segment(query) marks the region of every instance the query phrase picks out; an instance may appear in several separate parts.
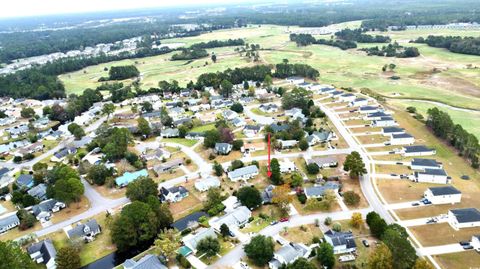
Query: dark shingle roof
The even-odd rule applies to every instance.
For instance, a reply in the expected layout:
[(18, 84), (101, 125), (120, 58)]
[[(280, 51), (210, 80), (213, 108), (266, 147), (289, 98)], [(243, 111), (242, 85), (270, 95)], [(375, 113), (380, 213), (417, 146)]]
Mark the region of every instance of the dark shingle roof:
[(403, 128), (395, 127), (384, 127), (383, 129), (383, 133), (392, 133), (403, 132), (404, 130)]
[(417, 166), (434, 167), (438, 167), (440, 166), (438, 162), (436, 160), (432, 159), (414, 158), (411, 163), (412, 166)]
[(461, 192), (457, 189), (452, 186), (441, 186), (439, 187), (430, 187), (429, 189), (432, 193), (434, 196), (449, 195), (457, 194), (461, 194)]
[(405, 146), (405, 152), (421, 152), (432, 151), (433, 149), (427, 147), (422, 145), (416, 145), (412, 146)]
[(455, 216), (456, 218), (459, 223), (478, 222), (480, 221), (480, 212), (475, 208), (466, 208), (462, 209), (456, 209), (450, 210)]

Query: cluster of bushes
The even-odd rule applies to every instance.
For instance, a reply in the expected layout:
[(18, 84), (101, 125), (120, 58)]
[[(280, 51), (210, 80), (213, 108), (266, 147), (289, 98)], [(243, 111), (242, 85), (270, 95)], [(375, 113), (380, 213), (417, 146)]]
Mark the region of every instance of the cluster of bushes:
[(386, 46), (382, 46), (382, 49), (377, 46), (368, 48), (363, 48), (359, 50), (367, 52), (367, 55), (371, 56), (376, 55), (374, 56), (390, 57), (405, 58), (418, 57), (420, 54), (419, 50), (415, 47), (404, 47), (395, 42), (396, 43), (390, 44)]
[(109, 71), (109, 77), (107, 78), (100, 78), (99, 81), (112, 80), (122, 80), (131, 78), (136, 77), (138, 77), (140, 74), (139, 70), (133, 65), (128, 65), (126, 66), (112, 66)]
[(348, 29), (344, 29), (335, 33), (335, 36), (340, 39), (345, 40), (355, 41), (361, 43), (389, 43), (391, 39), (387, 36), (378, 35), (372, 36), (373, 35), (363, 34), (364, 30), (359, 28), (360, 29), (353, 29), (355, 30)]
[(480, 37), (471, 37), (449, 36), (436, 36), (430, 35), (426, 38), (420, 37), (412, 42), (419, 43), (424, 43), (432, 47), (443, 48), (447, 49), (452, 52), (465, 54), (476, 55), (480, 55)]
[(183, 48), (180, 53), (173, 54), (171, 58), (172, 61), (183, 60), (191, 60), (196, 59), (203, 58), (208, 56), (208, 52), (204, 49), (197, 48), (187, 49)]

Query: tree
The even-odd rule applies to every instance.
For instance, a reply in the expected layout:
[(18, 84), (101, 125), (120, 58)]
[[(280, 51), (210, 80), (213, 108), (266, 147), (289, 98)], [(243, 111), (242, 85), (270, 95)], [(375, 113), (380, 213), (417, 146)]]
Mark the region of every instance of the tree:
[(68, 131), (74, 136), (76, 140), (80, 140), (84, 135), (85, 137), (85, 132), (82, 127), (75, 123), (70, 123), (68, 127)]
[(266, 87), (268, 87), (272, 85), (273, 83), (272, 77), (271, 76), (267, 74), (264, 78), (263, 83)]
[(210, 257), (216, 255), (220, 250), (220, 244), (217, 238), (209, 236), (207, 237), (202, 239), (198, 242), (197, 246), (197, 250), (201, 253), (205, 253), (206, 256)]
[(280, 185), (284, 182), (283, 181), (280, 170), (280, 165), (278, 159), (274, 158), (272, 158), (270, 164), (271, 175), (270, 178), (271, 182), (275, 185)]
[(178, 248), (180, 247), (180, 243), (181, 239), (177, 229), (163, 229), (159, 234), (157, 239), (154, 241), (155, 248), (157, 255), (163, 255), (168, 258), (170, 258), (174, 257), (176, 253)]
[(240, 160), (236, 159), (237, 160), (232, 161), (229, 169), (230, 170), (232, 171), (237, 169), (240, 168), (244, 167), (244, 163)]
[(223, 168), (221, 164), (219, 164), (216, 160), (213, 165), (213, 168), (216, 176), (222, 176), (224, 171), (223, 172)]
[(362, 225), (363, 225), (363, 219), (361, 213), (357, 212), (354, 212), (351, 217), (350, 223), (353, 227), (358, 228)]
[(141, 110), (143, 113), (148, 112), (146, 113), (151, 112), (153, 111), (153, 105), (149, 102), (148, 101), (144, 101), (141, 105)]
[(220, 94), (227, 98), (230, 97), (231, 93), (232, 93), (233, 85), (230, 81), (224, 79), (221, 83), (220, 86)]
[(29, 107), (26, 107), (22, 108), (22, 109), (20, 113), (22, 118), (27, 118), (25, 119), (33, 118), (35, 115), (36, 114), (33, 108)]
[(415, 263), (414, 267), (411, 269), (434, 269), (434, 267), (425, 260), (420, 258), (418, 258)]
[(152, 130), (150, 126), (148, 121), (144, 118), (143, 117), (139, 117), (137, 120), (138, 130), (138, 132), (142, 135), (146, 137), (150, 136), (152, 132)]
[(108, 104), (104, 104), (104, 106), (102, 108), (102, 113), (107, 115), (107, 121), (110, 116), (115, 110), (115, 105), (112, 103), (106, 103)]
[(319, 173), (320, 170), (318, 165), (317, 164), (312, 162), (312, 163), (307, 164), (307, 173), (310, 174), (314, 175)]
[(212, 54), (211, 58), (212, 62), (216, 63), (217, 59), (217, 56), (214, 54)]
[(247, 186), (239, 189), (237, 193), (237, 197), (240, 202), (245, 206), (251, 209), (255, 208), (261, 205), (262, 203), (262, 199), (259, 190), (254, 187)]
[(74, 202), (78, 202), (81, 196), (84, 192), (84, 186), (81, 181), (77, 178), (70, 178), (66, 179), (62, 179), (55, 182), (55, 185), (51, 189), (54, 198), (67, 204)]
[(224, 223), (220, 226), (220, 234), (224, 237), (226, 237), (230, 235), (230, 230), (228, 226)]
[(238, 103), (234, 103), (230, 108), (230, 110), (234, 111), (238, 113), (242, 113), (244, 109), (242, 104), (241, 104), (237, 102)]
[(207, 196), (205, 201), (203, 203), (204, 209), (207, 211), (212, 208), (219, 204), (224, 200), (224, 198), (221, 194), (221, 192), (219, 188), (210, 188), (207, 192)]
[(306, 139), (305, 138), (301, 138), (303, 139), (300, 139), (299, 144), (299, 148), (303, 151), (307, 150), (309, 147), (309, 145)]
[(387, 227), (386, 221), (382, 219), (376, 212), (372, 211), (367, 214), (366, 221), (372, 233), (375, 237), (380, 238), (384, 232)]
[(292, 90), (292, 91), (284, 93), (282, 97), (282, 106), (285, 110), (295, 108), (299, 108), (303, 111), (308, 109), (308, 104), (309, 98), (308, 100), (309, 93), (308, 91), (302, 88), (296, 88)]
[(332, 246), (326, 242), (324, 242), (319, 245), (319, 247), (317, 251), (317, 259), (321, 265), (329, 269), (333, 268), (335, 264), (335, 258)]
[(111, 233), (112, 241), (117, 247), (120, 252), (124, 252), (134, 248), (138, 248), (152, 243), (152, 240), (156, 237), (159, 226), (156, 214), (148, 204), (138, 201), (134, 201), (123, 208), (119, 216), (113, 221)]
[(347, 191), (343, 193), (343, 198), (346, 204), (352, 206), (356, 206), (359, 204), (360, 200), (360, 195), (359, 195), (353, 191)]
[(243, 140), (239, 140), (241, 139), (237, 140), (234, 140), (232, 144), (233, 151), (234, 150), (241, 150), (241, 148), (242, 148), (244, 144)]
[(350, 177), (353, 178), (357, 178), (368, 172), (366, 171), (365, 165), (359, 153), (355, 151), (352, 152), (352, 153), (347, 156), (345, 161), (344, 164), (344, 170), (350, 172)]
[(24, 209), (21, 209), (17, 211), (17, 217), (18, 217), (20, 221), (20, 225), (19, 226), (20, 230), (25, 230), (34, 226), (37, 220), (33, 215)]
[(381, 239), (390, 250), (392, 254), (393, 258), (393, 267), (400, 269), (407, 269), (413, 267), (417, 258), (416, 252), (408, 240), (401, 235), (397, 230), (393, 229), (386, 229), (382, 235)]
[(89, 170), (87, 174), (87, 178), (92, 182), (97, 185), (102, 185), (105, 183), (106, 179), (113, 176), (113, 171), (102, 164), (96, 164), (98, 165), (93, 165)]
[(77, 269), (81, 267), (81, 263), (79, 253), (79, 251), (75, 248), (71, 246), (67, 245), (67, 246), (62, 247), (57, 253), (55, 260), (56, 264), (56, 268), (61, 269)]
[(287, 269), (315, 269), (317, 268), (313, 263), (309, 261), (305, 258), (302, 257), (297, 259), (292, 263), (287, 265), (286, 268)]
[(103, 148), (102, 146), (102, 151), (107, 159), (111, 161), (115, 161), (123, 158), (128, 151), (128, 146), (133, 140), (132, 136), (129, 130), (125, 128), (115, 128), (109, 130), (107, 137), (102, 137), (105, 141)]
[(393, 259), (392, 254), (389, 248), (384, 244), (381, 244), (369, 255), (368, 260), (368, 268), (371, 269), (393, 269), (393, 265), (392, 263)]
[(274, 243), (271, 237), (266, 237), (262, 235), (257, 235), (251, 239), (249, 243), (244, 246), (244, 250), (247, 256), (255, 265), (259, 266), (263, 266), (267, 264), (273, 257), (274, 249)]
[(204, 145), (207, 148), (214, 148), (216, 143), (218, 143), (220, 140), (220, 132), (216, 129), (212, 129), (214, 130), (209, 130), (205, 132)]
[(275, 203), (278, 207), (280, 209), (282, 217), (283, 216), (288, 216), (289, 211), (290, 209), (289, 205), (292, 199), (293, 198), (289, 195), (290, 191), (288, 184), (286, 184), (279, 186), (275, 187), (272, 191), (272, 203)]
[(22, 250), (20, 246), (16, 243), (12, 241), (4, 241), (0, 240), (0, 257), (1, 263), (0, 268), (10, 269), (34, 269), (39, 267), (35, 264), (32, 260), (28, 254)]
[(289, 183), (292, 188), (294, 188), (299, 187), (303, 185), (303, 178), (299, 173), (295, 172), (291, 174), (291, 178)]
[(126, 196), (132, 201), (139, 201), (146, 202), (147, 197), (151, 195), (155, 197), (159, 196), (158, 195), (158, 190), (157, 188), (158, 186), (151, 178), (147, 177), (141, 177), (136, 180), (130, 183), (127, 187)]

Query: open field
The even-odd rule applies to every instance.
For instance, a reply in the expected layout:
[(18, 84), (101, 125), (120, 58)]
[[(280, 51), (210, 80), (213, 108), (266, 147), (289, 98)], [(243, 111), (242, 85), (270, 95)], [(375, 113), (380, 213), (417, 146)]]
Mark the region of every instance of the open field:
[(457, 243), (461, 241), (469, 241), (473, 235), (480, 233), (480, 228), (464, 228), (456, 231), (447, 223), (440, 223), (438, 224), (431, 224), (419, 226), (410, 227), (409, 229), (415, 236), (420, 242), (424, 246), (431, 246), (449, 244)]
[(445, 269), (470, 269), (478, 267), (480, 263), (480, 256), (476, 251), (470, 250), (472, 251), (467, 251), (463, 252), (448, 254), (434, 256), (434, 257), (441, 267)]
[[(367, 56), (362, 52), (355, 50), (343, 51), (337, 48), (321, 45), (315, 45), (299, 48), (292, 42), (290, 42), (283, 26), (262, 25), (245, 28), (221, 30), (192, 37), (162, 40), (162, 43), (182, 42), (188, 45), (199, 42), (217, 39), (222, 40), (230, 38), (245, 38), (246, 42), (259, 44), (264, 50), (260, 50), (260, 62), (274, 64), (286, 59), (293, 63), (307, 63), (320, 70), (322, 82), (334, 84), (339, 87), (368, 88), (385, 95), (390, 96), (397, 93), (401, 97), (429, 99), (461, 107), (478, 108), (480, 103), (480, 80), (477, 70), (467, 69), (465, 65), (478, 63), (480, 57), (453, 53), (443, 49), (429, 47), (424, 44), (411, 44), (419, 48), (422, 56), (415, 58), (392, 58)], [(212, 64), (209, 58), (195, 60), (191, 62), (181, 61), (168, 61), (172, 53), (158, 56), (102, 64), (64, 75), (61, 78), (69, 92), (79, 92), (86, 88), (98, 86), (98, 78), (107, 74), (102, 68), (116, 65), (135, 64), (142, 73), (142, 88), (156, 86), (159, 80), (177, 80), (184, 86), (189, 80), (194, 80), (202, 73), (224, 70), (230, 67), (250, 66), (255, 64), (246, 60), (233, 51), (233, 47), (211, 49), (218, 57), (218, 63)], [(413, 38), (428, 35), (437, 30), (410, 30), (398, 32), (388, 32), (392, 39), (404, 44)], [(400, 76), (400, 80), (390, 80), (391, 72), (381, 73), (381, 66), (391, 63), (396, 63), (395, 75)], [(478, 35), (478, 31), (462, 31), (461, 35)], [(359, 44), (359, 47), (365, 47), (384, 44)], [(452, 31), (442, 30), (438, 34)], [(434, 67), (439, 71), (433, 72)]]

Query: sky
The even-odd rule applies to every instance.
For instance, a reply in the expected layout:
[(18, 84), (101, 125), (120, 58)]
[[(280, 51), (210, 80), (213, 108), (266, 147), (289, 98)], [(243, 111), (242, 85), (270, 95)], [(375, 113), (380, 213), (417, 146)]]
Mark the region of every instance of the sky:
[(138, 0), (8, 0), (6, 1), (2, 1), (0, 11), (0, 18), (5, 18), (46, 15), (70, 13), (77, 13), (101, 11), (116, 10), (136, 9), (140, 8), (159, 7), (186, 6), (190, 5), (227, 3), (231, 1), (221, 0)]

